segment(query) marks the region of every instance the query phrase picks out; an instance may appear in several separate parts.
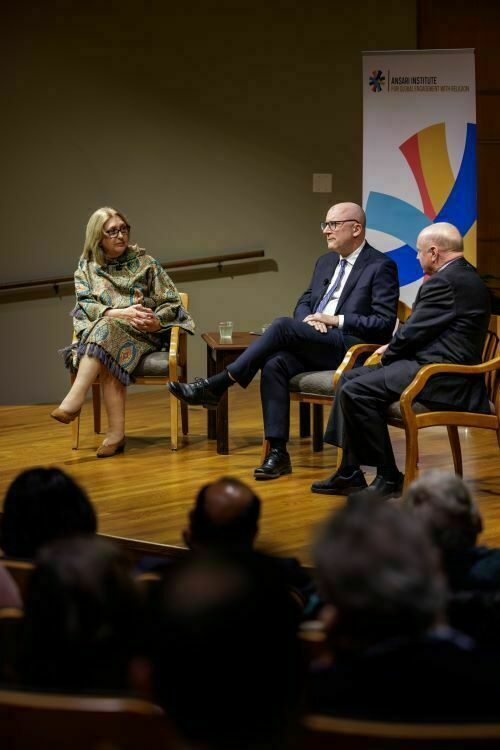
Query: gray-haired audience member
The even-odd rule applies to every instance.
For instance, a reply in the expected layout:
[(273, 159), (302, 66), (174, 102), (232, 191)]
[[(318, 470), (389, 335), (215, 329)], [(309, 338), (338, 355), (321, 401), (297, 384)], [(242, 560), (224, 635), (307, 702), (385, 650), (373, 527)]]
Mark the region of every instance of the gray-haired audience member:
[(377, 503), (357, 503), (346, 507), (327, 522), (316, 546), (315, 555), (321, 593), (326, 603), (322, 615), (331, 648), (332, 665), (315, 670), (311, 676), (310, 708), (314, 711), (384, 720), (449, 720), (500, 716), (499, 683), (495, 667), (480, 655), (470, 638), (446, 626), (445, 611), (447, 589), (437, 551), (419, 520), (397, 508)]
[(438, 470), (428, 472), (411, 484), (405, 496), (405, 505), (422, 520), (442, 554), (443, 565), (449, 581), (450, 587), (454, 590), (497, 590), (500, 586), (500, 550), (477, 545), (477, 539), (483, 528), (481, 515), (468, 487), (461, 478), (453, 474)]

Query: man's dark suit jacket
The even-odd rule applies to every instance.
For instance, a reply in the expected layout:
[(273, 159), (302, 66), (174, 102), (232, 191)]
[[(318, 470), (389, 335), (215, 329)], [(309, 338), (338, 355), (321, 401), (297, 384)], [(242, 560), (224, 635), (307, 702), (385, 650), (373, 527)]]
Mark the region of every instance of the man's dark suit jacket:
[[(359, 342), (386, 343), (391, 337), (396, 323), (399, 286), (396, 264), (387, 256), (366, 243), (349, 275), (337, 305), (336, 314), (345, 316), (342, 332), (346, 340), (347, 347)], [(330, 250), (318, 259), (314, 269), (310, 286), (299, 299), (294, 312), (294, 319), (302, 321), (308, 315), (314, 312), (325, 292), (340, 260), (340, 255)]]
[[(489, 322), (491, 307), (489, 291), (477, 274), (475, 268), (461, 256), (424, 282), (418, 292), (410, 318), (396, 333), (382, 358), (387, 387), (397, 392), (402, 392), (421, 367), (429, 363), (479, 364), (482, 359), (482, 350)], [(430, 379), (419, 396), (419, 400), (449, 404), (453, 409), (489, 413), (489, 408), (483, 376), (439, 375)]]

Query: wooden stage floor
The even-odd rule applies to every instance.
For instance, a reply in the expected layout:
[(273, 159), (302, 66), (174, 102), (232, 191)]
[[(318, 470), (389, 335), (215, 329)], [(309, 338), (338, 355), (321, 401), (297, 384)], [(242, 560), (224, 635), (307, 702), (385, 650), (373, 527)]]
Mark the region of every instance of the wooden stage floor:
[[(230, 455), (224, 456), (216, 454), (215, 442), (206, 439), (206, 412), (200, 407), (190, 409), (190, 435), (181, 438), (178, 452), (170, 451), (168, 401), (166, 388), (149, 388), (147, 392), (130, 391), (127, 406), (127, 446), (124, 454), (108, 459), (97, 459), (94, 452), (102, 439), (93, 433), (90, 402), (83, 409), (79, 451), (71, 450), (71, 428), (55, 422), (48, 416), (54, 405), (0, 407), (0, 495), (2, 499), (9, 484), (21, 470), (38, 465), (55, 465), (65, 470), (85, 487), (97, 509), (100, 532), (148, 541), (180, 545), (188, 511), (200, 486), (223, 475), (232, 475), (251, 484), (263, 500), (259, 546), (279, 554), (293, 555), (308, 563), (313, 530), (330, 510), (343, 504), (345, 498), (314, 495), (309, 490), (311, 482), (331, 474), (335, 461), (335, 450), (327, 445), (322, 453), (312, 453), (310, 440), (298, 438), (298, 405), (293, 403), (290, 449), (294, 474), (274, 481), (255, 482), (252, 469), (260, 463), (262, 428), (258, 383), (254, 383), (245, 392), (236, 386), (230, 390)], [(485, 522), (484, 543), (500, 546), (500, 456), (493, 431), (461, 430), (461, 438), (464, 461), (464, 477), (479, 501)], [(423, 432), (421, 443), (421, 470), (432, 468), (453, 469), (445, 428), (429, 428)], [(395, 451), (400, 467), (404, 468), (404, 436), (402, 431), (393, 430)]]

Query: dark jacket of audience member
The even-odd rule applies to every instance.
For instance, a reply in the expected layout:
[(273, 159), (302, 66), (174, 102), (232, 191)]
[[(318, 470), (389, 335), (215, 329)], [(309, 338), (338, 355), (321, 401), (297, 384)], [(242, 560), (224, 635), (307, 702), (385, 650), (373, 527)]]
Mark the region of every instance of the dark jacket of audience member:
[(53, 468), (35, 468), (23, 472), (17, 476), (8, 489), (5, 498), (0, 528), (0, 547), (6, 556), (12, 558), (33, 559), (41, 547), (51, 540), (78, 535), (95, 533), (97, 526), (95, 512), (85, 492), (72, 478), (59, 469)]
[(296, 704), (300, 686), (294, 611), (287, 586), (281, 571), (272, 559), (253, 553), (218, 552), (193, 555), (174, 567), (164, 581), (158, 595), (151, 655), (155, 699), (163, 707), (185, 739), (203, 747), (216, 748), (280, 748), (285, 739)]
[(500, 589), (500, 550), (477, 545), (477, 539), (483, 528), (481, 514), (467, 486), (461, 478), (453, 474), (437, 470), (428, 472), (411, 484), (405, 496), (405, 504), (413, 513), (421, 519), (441, 553), (443, 565), (450, 588), (454, 591), (493, 591)]
[(89, 691), (109, 691), (126, 690), (128, 683), (128, 672), (130, 661), (136, 654), (141, 623), (137, 590), (128, 559), (120, 549), (96, 536), (54, 541), (41, 550), (29, 587), (21, 643), (20, 676), (24, 685), (54, 690)]
[(316, 558), (323, 597), (327, 603), (322, 613), (332, 652), (333, 665), (316, 670), (311, 676), (310, 706), (313, 711), (382, 720), (439, 721), (478, 719), (497, 719), (500, 715), (500, 685), (495, 665), (483, 658), (469, 638), (446, 626), (444, 614), (446, 599), (445, 579), (440, 569), (438, 555), (422, 525), (417, 519), (389, 505), (366, 505), (343, 509), (328, 523), (316, 548)]

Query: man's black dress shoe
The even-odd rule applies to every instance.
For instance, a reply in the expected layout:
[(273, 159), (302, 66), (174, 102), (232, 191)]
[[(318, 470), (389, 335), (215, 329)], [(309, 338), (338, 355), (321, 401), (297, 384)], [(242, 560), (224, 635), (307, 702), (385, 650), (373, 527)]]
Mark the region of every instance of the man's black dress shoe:
[(288, 453), (275, 448), (270, 450), (269, 454), (263, 462), (262, 465), (254, 470), (254, 478), (257, 480), (269, 480), (279, 478), (280, 476), (292, 473), (292, 469), (290, 457)]
[(367, 489), (367, 491), (375, 493), (381, 497), (385, 498), (398, 497), (402, 494), (402, 490), (404, 481), (404, 475), (399, 471), (397, 475), (393, 480), (387, 480), (381, 475), (376, 476)]
[(348, 495), (353, 492), (359, 491), (368, 488), (362, 471), (358, 468), (353, 474), (348, 477), (341, 476), (338, 471), (327, 479), (315, 482), (310, 486), (313, 493), (333, 495)]
[(170, 381), (167, 385), (170, 391), (175, 397), (189, 405), (201, 405), (209, 409), (216, 409), (220, 400), (220, 395), (216, 394), (211, 388), (207, 379), (197, 378), (193, 383), (189, 384), (183, 383), (176, 381)]

